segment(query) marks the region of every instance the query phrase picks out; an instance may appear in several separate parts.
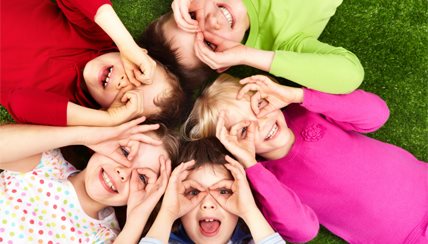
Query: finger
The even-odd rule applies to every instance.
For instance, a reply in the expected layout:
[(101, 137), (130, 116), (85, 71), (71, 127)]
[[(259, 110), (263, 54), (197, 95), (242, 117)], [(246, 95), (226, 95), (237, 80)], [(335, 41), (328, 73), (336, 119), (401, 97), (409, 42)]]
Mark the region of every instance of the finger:
[(221, 111), (219, 114), (216, 126), (216, 137), (220, 140), (222, 140), (225, 136), (226, 129), (224, 125), (225, 121), (224, 120), (224, 111)]
[(136, 155), (137, 155), (139, 150), (140, 142), (134, 140), (130, 140), (127, 145), (129, 149), (129, 153), (127, 157), (128, 160), (133, 160)]
[(240, 180), (244, 179), (245, 174), (243, 175), (241, 171), (235, 166), (231, 164), (228, 163), (223, 165), (230, 171), (232, 175), (235, 180)]
[(254, 95), (252, 95), (250, 99), (250, 103), (252, 110), (255, 115), (259, 114), (260, 111), (259, 106), (261, 99), (261, 94), (258, 90)]
[(131, 173), (130, 188), (130, 194), (143, 190), (144, 190), (144, 186), (141, 182), (140, 177), (139, 179), (139, 174), (137, 170), (138, 169), (133, 169)]
[(221, 37), (217, 35), (207, 31), (205, 31), (204, 30), (203, 35), (204, 40), (205, 40), (213, 44), (217, 47), (220, 49), (217, 49), (216, 47), (216, 51), (222, 51), (225, 49), (223, 48), (228, 40)]
[(250, 145), (254, 145), (255, 136), (256, 128), (257, 123), (254, 121), (250, 121), (250, 123), (247, 128), (246, 141), (250, 143), (252, 144)]
[(262, 108), (257, 116), (259, 118), (261, 118), (267, 115), (276, 109), (270, 104), (268, 104)]
[(207, 196), (208, 192), (203, 191), (201, 192), (196, 196), (190, 199), (192, 207), (193, 208), (198, 204)]
[(137, 87), (141, 85), (139, 81), (137, 80), (133, 71), (134, 71), (134, 68), (132, 67), (128, 68), (125, 69), (126, 76), (127, 74), (128, 79), (131, 83), (132, 84)]
[(144, 125), (140, 125), (136, 127), (134, 127), (136, 128), (132, 130), (132, 133), (143, 133), (156, 130), (161, 126), (158, 124), (142, 124)]
[(174, 18), (179, 28), (180, 28), (188, 32), (192, 32), (196, 31), (197, 27), (197, 22), (191, 18), (190, 14), (189, 13), (189, 3), (185, 1), (174, 1), (172, 5), (171, 6), (173, 10), (174, 16)]
[(147, 84), (148, 80), (145, 74), (143, 69), (139, 68), (141, 69), (135, 69), (133, 70), (134, 76), (138, 81), (138, 86), (141, 86), (143, 84)]
[(209, 187), (210, 190), (215, 190), (224, 188), (229, 189), (231, 189), (234, 182), (233, 180), (222, 180)]
[(193, 188), (199, 190), (201, 192), (206, 191), (206, 188), (204, 187), (199, 183), (193, 180), (185, 180), (184, 182), (183, 180), (183, 185), (186, 189)]
[(257, 91), (259, 90), (259, 86), (256, 84), (249, 83), (249, 84), (244, 85), (239, 91), (237, 95), (237, 99), (241, 99), (245, 96), (244, 95), (251, 91)]
[[(124, 123), (119, 126), (121, 129), (121, 131), (126, 131), (142, 123), (146, 120), (146, 118), (145, 116), (141, 116), (141, 117), (134, 119), (128, 122)], [(141, 131), (136, 131), (132, 130), (131, 133), (134, 133), (139, 132)], [(136, 127), (136, 129), (138, 128), (140, 127)]]
[(226, 155), (225, 158), (226, 161), (230, 164), (237, 167), (245, 176), (245, 173), (246, 175), (245, 170), (241, 164), (237, 161), (228, 155)]
[(134, 140), (147, 144), (156, 146), (161, 145), (162, 145), (162, 141), (158, 139), (152, 137), (148, 135), (146, 135), (142, 133), (137, 133), (139, 134), (134, 134), (130, 136), (130, 139)]
[(248, 120), (244, 120), (232, 126), (230, 130), (230, 135), (241, 137), (242, 131), (245, 127), (248, 127), (251, 123), (252, 122)]

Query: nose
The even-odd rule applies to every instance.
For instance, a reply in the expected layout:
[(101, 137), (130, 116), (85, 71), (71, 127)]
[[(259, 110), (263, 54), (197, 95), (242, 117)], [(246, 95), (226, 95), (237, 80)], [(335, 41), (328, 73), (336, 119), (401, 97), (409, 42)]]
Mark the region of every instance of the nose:
[(212, 194), (207, 194), (203, 200), (202, 199), (201, 205), (201, 209), (204, 210), (212, 210), (216, 209), (217, 205), (217, 204), (215, 200), (211, 195)]
[(115, 172), (119, 177), (122, 182), (124, 182), (128, 180), (130, 176), (130, 172), (129, 168), (123, 167), (116, 167), (115, 170)]
[(116, 86), (117, 89), (119, 90), (129, 85), (130, 83), (127, 77), (125, 76), (127, 75), (122, 75), (119, 80)]
[(215, 11), (213, 11), (206, 14), (205, 21), (205, 28), (207, 28), (209, 30), (219, 30), (221, 26), (220, 25), (218, 16), (219, 10)]

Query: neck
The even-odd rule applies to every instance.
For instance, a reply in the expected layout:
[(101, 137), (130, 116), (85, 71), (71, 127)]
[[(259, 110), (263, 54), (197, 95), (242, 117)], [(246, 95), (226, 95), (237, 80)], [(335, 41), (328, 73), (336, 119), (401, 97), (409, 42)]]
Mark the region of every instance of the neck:
[(286, 143), (283, 147), (277, 149), (263, 154), (259, 154), (264, 158), (270, 160), (276, 160), (284, 157), (288, 154), (292, 147), (295, 141), (295, 137), (293, 132), (292, 132), (290, 128), (286, 128), (289, 130), (290, 130), (290, 135)]
[(72, 184), (75, 190), (78, 197), (78, 199), (83, 210), (87, 215), (95, 219), (98, 219), (98, 212), (108, 206), (106, 206), (94, 200), (87, 194), (85, 184), (85, 169), (77, 174), (70, 176), (68, 179)]

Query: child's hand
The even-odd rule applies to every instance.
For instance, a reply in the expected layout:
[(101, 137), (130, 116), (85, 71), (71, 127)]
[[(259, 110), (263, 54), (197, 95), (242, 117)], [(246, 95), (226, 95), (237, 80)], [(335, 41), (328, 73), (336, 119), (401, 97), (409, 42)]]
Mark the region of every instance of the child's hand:
[[(205, 0), (174, 0), (171, 5), (174, 14), (174, 18), (176, 22), (178, 27), (185, 31), (190, 32), (196, 32), (204, 29), (204, 15), (203, 8), (204, 10)], [(190, 12), (194, 12), (196, 20), (191, 17)]]
[(255, 156), (255, 142), (254, 142), (256, 122), (252, 121), (242, 121), (239, 123), (232, 126), (230, 130), (227, 129), (224, 124), (224, 112), (220, 112), (217, 123), (216, 128), (216, 136), (229, 152), (231, 152), (245, 168), (247, 168), (257, 163)]
[[(192, 209), (204, 198), (207, 193), (203, 187), (193, 181), (184, 181), (189, 174), (188, 169), (192, 167), (194, 163), (193, 160), (181, 164), (177, 167), (173, 171), (169, 180), (167, 188), (164, 196), (162, 204), (161, 211), (165, 211), (171, 219), (175, 220), (179, 218), (184, 215)], [(193, 189), (200, 193), (190, 197), (191, 192), (188, 192)]]
[[(89, 128), (87, 135), (82, 139), (83, 143), (82, 144), (97, 152), (107, 156), (119, 163), (128, 167), (131, 165), (131, 161), (138, 152), (140, 142), (153, 145), (161, 145), (162, 142), (143, 133), (159, 129), (159, 124), (150, 124), (138, 125), (146, 119), (142, 117), (115, 127), (105, 127)], [(125, 156), (123, 152), (125, 147), (127, 151)]]
[(253, 111), (257, 116), (259, 118), (264, 116), (271, 112), (284, 107), (291, 103), (301, 103), (303, 100), (303, 90), (300, 88), (289, 87), (276, 83), (266, 76), (260, 75), (255, 75), (241, 80), (240, 82), (243, 86), (236, 97), (239, 99), (243, 98), (245, 94), (251, 91), (255, 92), (251, 97), (251, 107)]
[[(132, 171), (131, 179), (130, 184), (130, 189), (127, 206), (127, 221), (133, 217), (137, 220), (142, 219), (142, 216), (147, 215), (147, 219), (150, 214), (158, 202), (162, 195), (163, 195), (168, 184), (168, 179), (171, 173), (171, 163), (170, 159), (166, 160), (164, 155), (161, 155), (159, 159), (160, 163), (160, 174), (158, 178), (157, 175), (153, 175), (153, 172), (149, 169), (136, 169)], [(143, 175), (144, 179), (141, 178)]]
[(139, 47), (135, 44), (134, 48), (128, 47), (130, 48), (122, 49), (120, 51), (121, 57), (126, 74), (129, 80), (133, 85), (138, 87), (142, 84), (151, 84), (152, 82), (156, 67), (156, 62), (147, 54), (147, 50)]
[[(232, 66), (243, 64), (247, 53), (247, 47), (238, 42), (230, 41), (209, 32), (205, 31), (204, 33), (198, 33), (196, 36), (194, 49), (195, 53), (198, 58), (212, 69), (222, 72)], [(206, 42), (210, 42), (210, 47), (208, 46)]]
[(225, 180), (221, 181), (214, 185), (209, 188), (209, 192), (224, 209), (242, 218), (246, 217), (246, 215), (250, 214), (251, 210), (257, 207), (254, 200), (248, 181), (247, 181), (244, 168), (236, 161), (230, 157), (226, 156), (228, 163), (224, 165), (231, 173), (234, 179), (233, 181), (229, 180)]
[(109, 122), (114, 125), (120, 124), (128, 121), (136, 117), (143, 115), (144, 110), (143, 101), (143, 97), (142, 93), (132, 90), (127, 90), (124, 94), (120, 99), (120, 106), (118, 102), (114, 102), (107, 110)]

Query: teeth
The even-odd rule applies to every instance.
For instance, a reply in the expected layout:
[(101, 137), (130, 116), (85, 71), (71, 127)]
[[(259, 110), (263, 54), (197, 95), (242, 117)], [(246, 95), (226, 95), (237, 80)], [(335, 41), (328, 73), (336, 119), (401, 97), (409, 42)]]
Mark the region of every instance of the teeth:
[(222, 12), (228, 22), (230, 26), (231, 28), (232, 26), (233, 19), (232, 16), (229, 11), (225, 8), (223, 7), (219, 7), (219, 8)]
[(271, 130), (270, 130), (268, 134), (265, 138), (265, 140), (267, 140), (274, 136), (278, 130), (278, 127), (275, 123), (274, 125)]
[(213, 219), (205, 219), (202, 221), (207, 222), (213, 222), (215, 220)]
[(114, 191), (117, 191), (115, 187), (114, 186), (105, 172), (104, 173), (103, 171), (102, 176), (107, 186)]
[(108, 77), (110, 77), (112, 72), (113, 67), (111, 67), (109, 68), (109, 72), (107, 76)]

